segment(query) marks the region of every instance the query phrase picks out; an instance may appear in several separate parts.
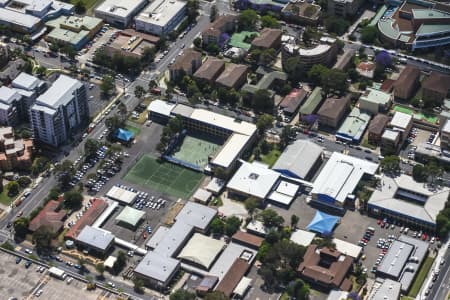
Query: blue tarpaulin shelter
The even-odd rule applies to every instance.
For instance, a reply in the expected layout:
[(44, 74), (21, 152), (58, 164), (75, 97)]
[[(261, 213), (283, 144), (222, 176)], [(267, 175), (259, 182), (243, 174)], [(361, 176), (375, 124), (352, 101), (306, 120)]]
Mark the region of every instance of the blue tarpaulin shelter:
[(127, 142), (131, 141), (134, 137), (134, 133), (130, 131), (120, 128), (118, 129), (117, 130), (115, 136), (117, 139), (123, 141), (123, 142)]
[(319, 211), (317, 211), (313, 219), (307, 227), (308, 230), (312, 231), (317, 232), (323, 235), (327, 235), (331, 234), (335, 226), (339, 220), (339, 217), (327, 214), (323, 212)]

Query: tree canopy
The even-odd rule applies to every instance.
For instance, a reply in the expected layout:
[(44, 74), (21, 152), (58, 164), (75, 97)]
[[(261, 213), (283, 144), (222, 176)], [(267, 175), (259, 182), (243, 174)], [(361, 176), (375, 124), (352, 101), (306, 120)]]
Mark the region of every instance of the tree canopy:
[(260, 20), (261, 22), (261, 26), (264, 28), (280, 28), (281, 26), (277, 19), (270, 15), (264, 15), (266, 16), (262, 16)]
[(303, 80), (305, 76), (305, 67), (301, 60), (300, 56), (294, 56), (289, 58), (285, 61), (287, 62), (283, 64), (284, 71), (287, 73), (289, 80), (293, 83), (297, 83)]
[(259, 89), (261, 90), (258, 90), (253, 94), (251, 104), (253, 109), (258, 112), (267, 112), (271, 113), (273, 111), (274, 105), (274, 101), (272, 96), (269, 91), (264, 89)]
[(195, 300), (196, 298), (195, 294), (183, 289), (179, 289), (170, 295), (169, 299), (172, 300)]
[(266, 113), (259, 116), (256, 123), (257, 129), (258, 127), (259, 134), (264, 134), (264, 132), (268, 129), (272, 127), (274, 119), (272, 115)]
[(238, 21), (238, 25), (240, 30), (254, 30), (256, 26), (256, 24), (258, 20), (258, 15), (254, 10), (248, 9), (247, 10), (243, 10), (239, 15)]
[(378, 34), (378, 31), (376, 27), (374, 26), (367, 26), (361, 29), (361, 41), (366, 44), (373, 44), (377, 38)]
[(16, 236), (24, 238), (27, 233), (28, 233), (29, 219), (25, 217), (19, 217), (21, 218), (17, 218), (13, 223), (13, 225), (15, 233)]
[(113, 77), (109, 75), (104, 75), (106, 76), (103, 76), (100, 86), (100, 88), (102, 92), (104, 95), (108, 95), (112, 93), (114, 88), (114, 79)]
[(283, 225), (284, 221), (283, 217), (278, 215), (277, 212), (272, 209), (264, 209), (259, 215), (263, 223), (266, 227), (279, 227)]
[(63, 203), (66, 208), (71, 209), (77, 209), (81, 207), (82, 202), (83, 198), (82, 194), (78, 191), (74, 190), (71, 190), (64, 193), (64, 201)]
[(394, 155), (390, 155), (383, 158), (383, 159), (381, 162), (381, 166), (384, 171), (384, 172), (391, 173), (396, 173), (400, 171), (400, 159), (398, 156)]

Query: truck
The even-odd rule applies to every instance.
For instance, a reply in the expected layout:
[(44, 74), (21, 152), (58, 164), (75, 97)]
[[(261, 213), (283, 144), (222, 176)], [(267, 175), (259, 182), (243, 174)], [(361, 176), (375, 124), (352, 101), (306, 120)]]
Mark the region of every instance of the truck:
[(51, 267), (49, 270), (49, 274), (52, 276), (62, 280), (65, 280), (66, 276), (67, 276), (64, 271), (56, 267)]

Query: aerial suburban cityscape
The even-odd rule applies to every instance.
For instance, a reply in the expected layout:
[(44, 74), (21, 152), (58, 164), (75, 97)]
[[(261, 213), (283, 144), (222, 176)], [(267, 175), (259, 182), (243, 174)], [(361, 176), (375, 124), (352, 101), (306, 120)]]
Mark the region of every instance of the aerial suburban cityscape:
[(0, 299), (110, 300), (228, 300), (450, 300), (450, 1), (444, 0), (0, 0)]

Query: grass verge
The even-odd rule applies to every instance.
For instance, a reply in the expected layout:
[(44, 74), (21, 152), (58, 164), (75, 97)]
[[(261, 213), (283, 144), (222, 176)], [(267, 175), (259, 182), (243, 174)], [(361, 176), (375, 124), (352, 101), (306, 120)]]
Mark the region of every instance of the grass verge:
[(13, 198), (12, 198), (7, 195), (7, 190), (5, 186), (2, 193), (0, 193), (0, 203), (4, 204), (5, 205), (9, 206), (10, 204), (13, 200)]

